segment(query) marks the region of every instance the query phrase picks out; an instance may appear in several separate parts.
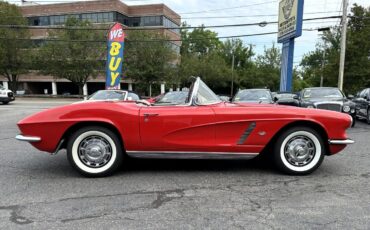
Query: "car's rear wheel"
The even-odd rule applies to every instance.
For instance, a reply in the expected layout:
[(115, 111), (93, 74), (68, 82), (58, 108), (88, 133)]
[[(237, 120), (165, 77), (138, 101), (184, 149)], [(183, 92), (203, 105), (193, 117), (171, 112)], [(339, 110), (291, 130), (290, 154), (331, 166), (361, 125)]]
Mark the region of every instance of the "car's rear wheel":
[(117, 170), (122, 163), (123, 159), (123, 154), (121, 142), (115, 133), (104, 127), (92, 126), (82, 128), (73, 133), (69, 139), (67, 149), (68, 160), (75, 169), (85, 176), (92, 177), (101, 177), (110, 175)]
[(321, 135), (313, 129), (306, 127), (295, 127), (287, 130), (278, 138), (275, 144), (274, 149), (274, 161), (278, 169), (285, 173), (295, 175), (306, 175), (311, 173), (317, 169), (321, 164), (324, 158), (325, 152), (325, 146), (322, 139)]
[(9, 102), (5, 101), (3, 102), (1, 102), (5, 105), (9, 104)]

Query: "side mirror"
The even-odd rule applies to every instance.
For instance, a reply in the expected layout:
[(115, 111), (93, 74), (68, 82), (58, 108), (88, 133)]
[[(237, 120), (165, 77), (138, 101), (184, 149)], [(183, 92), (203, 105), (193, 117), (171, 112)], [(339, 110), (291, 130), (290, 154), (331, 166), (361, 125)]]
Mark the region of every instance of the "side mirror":
[(298, 100), (300, 98), (296, 95), (292, 97), (294, 98), (292, 99)]
[(366, 94), (364, 97), (365, 100), (369, 100), (370, 99)]
[(349, 94), (347, 98), (350, 99), (354, 99), (355, 98), (354, 95), (350, 94)]
[(274, 97), (273, 100), (275, 103), (279, 100), (277, 97)]

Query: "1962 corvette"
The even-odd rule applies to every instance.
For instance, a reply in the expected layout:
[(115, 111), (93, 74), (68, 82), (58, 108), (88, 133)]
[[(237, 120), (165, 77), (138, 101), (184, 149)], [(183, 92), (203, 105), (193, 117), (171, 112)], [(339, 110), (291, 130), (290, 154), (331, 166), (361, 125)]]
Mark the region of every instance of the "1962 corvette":
[(185, 104), (179, 104), (152, 105), (146, 101), (128, 102), (96, 101), (98, 102), (72, 104), (43, 111), (25, 118), (18, 123), (21, 134), (15, 137), (19, 140), (29, 142), (39, 150), (51, 153), (56, 153), (63, 148), (67, 148), (67, 156), (72, 166), (85, 176), (99, 177), (111, 174), (121, 166), (127, 156), (138, 158), (164, 158), (187, 159), (191, 158), (202, 159), (251, 159), (263, 152), (272, 158), (279, 169), (288, 174), (304, 175), (312, 172), (320, 166), (325, 155), (333, 155), (355, 142), (347, 138), (346, 129), (350, 128), (353, 121), (351, 116), (337, 112), (266, 104), (234, 104), (221, 101), (207, 86), (199, 77), (193, 81)]

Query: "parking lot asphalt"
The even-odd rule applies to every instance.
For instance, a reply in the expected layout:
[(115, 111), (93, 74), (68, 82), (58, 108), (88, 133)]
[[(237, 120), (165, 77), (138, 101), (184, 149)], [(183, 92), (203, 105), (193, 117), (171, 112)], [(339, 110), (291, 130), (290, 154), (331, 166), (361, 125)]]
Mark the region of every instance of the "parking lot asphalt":
[(320, 168), (311, 175), (300, 177), (282, 175), (263, 162), (259, 161), (214, 161), (192, 160), (184, 161), (162, 160), (128, 160), (123, 169), (111, 177), (94, 179), (84, 178), (74, 171), (69, 165), (64, 150), (55, 156), (40, 152), (27, 143), (18, 142), (13, 138), (18, 132), (16, 123), (25, 116), (44, 109), (73, 102), (69, 100), (57, 100), (19, 99), (9, 105), (0, 105), (0, 229), (234, 229), (370, 229), (370, 125), (358, 120), (356, 127), (349, 130), (350, 137), (355, 140), (356, 144), (349, 146), (340, 154), (326, 158)]

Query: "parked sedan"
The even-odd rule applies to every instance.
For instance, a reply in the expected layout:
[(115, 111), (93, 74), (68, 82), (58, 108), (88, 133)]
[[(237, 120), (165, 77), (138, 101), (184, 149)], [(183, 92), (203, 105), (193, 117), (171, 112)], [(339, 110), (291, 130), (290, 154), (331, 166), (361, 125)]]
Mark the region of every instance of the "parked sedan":
[(366, 119), (367, 123), (370, 124), (370, 88), (368, 88), (363, 90), (353, 99), (353, 101), (356, 106), (356, 115), (357, 117), (362, 119)]
[(99, 90), (93, 94), (87, 99), (90, 101), (99, 101), (114, 100), (129, 101), (133, 101), (140, 100), (140, 97), (135, 93), (130, 91), (120, 90)]
[(113, 173), (125, 162), (127, 157), (143, 158), (208, 159), (251, 159), (262, 153), (271, 158), (278, 168), (288, 174), (304, 175), (315, 171), (321, 164), (325, 155), (330, 156), (342, 151), (346, 146), (355, 142), (347, 138), (346, 130), (352, 125), (352, 117), (348, 115), (329, 111), (265, 104), (237, 104), (224, 102), (199, 78), (195, 78), (185, 102), (182, 106), (176, 105), (153, 106), (146, 101), (118, 101), (114, 102), (100, 101), (94, 101), (90, 103), (72, 104), (43, 111), (27, 117), (18, 123), (21, 134), (15, 137), (19, 140), (29, 142), (39, 150), (51, 153), (56, 153), (62, 148), (67, 148), (67, 157), (71, 165), (78, 171), (84, 175), (92, 177), (105, 176)]
[(352, 116), (353, 120), (354, 120), (353, 125), (354, 127), (356, 116), (355, 103), (348, 99), (346, 97), (338, 88), (326, 87), (318, 87), (314, 88), (306, 88), (300, 93), (299, 102), (300, 107), (320, 109), (327, 110), (335, 111), (345, 113)]
[(233, 99), (233, 102), (236, 103), (250, 103), (269, 104), (274, 104), (271, 93), (269, 89), (244, 89), (246, 90), (242, 90), (238, 91), (238, 92)]

